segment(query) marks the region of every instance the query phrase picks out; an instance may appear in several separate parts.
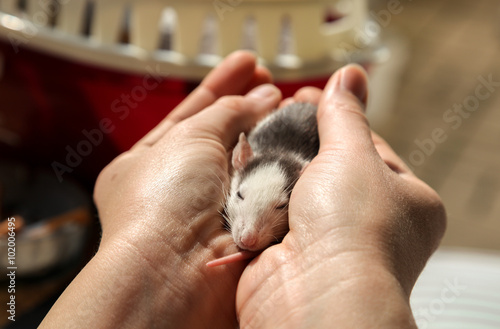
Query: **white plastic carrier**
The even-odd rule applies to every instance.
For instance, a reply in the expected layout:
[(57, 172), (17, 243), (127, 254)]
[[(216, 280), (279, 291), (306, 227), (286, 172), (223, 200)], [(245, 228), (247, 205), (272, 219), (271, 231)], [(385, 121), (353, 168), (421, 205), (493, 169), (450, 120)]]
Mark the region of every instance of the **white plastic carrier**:
[(261, 63), (270, 68), (277, 80), (301, 79), (330, 73), (347, 61), (364, 61), (358, 57), (364, 55), (377, 38), (376, 33), (365, 33), (367, 21), (367, 0), (0, 0), (0, 38), (9, 41), (13, 47), (28, 47), (78, 61), (115, 69), (141, 73), (150, 65), (161, 65), (161, 71), (183, 78), (200, 79), (225, 56), (237, 49), (252, 49), (259, 55)]

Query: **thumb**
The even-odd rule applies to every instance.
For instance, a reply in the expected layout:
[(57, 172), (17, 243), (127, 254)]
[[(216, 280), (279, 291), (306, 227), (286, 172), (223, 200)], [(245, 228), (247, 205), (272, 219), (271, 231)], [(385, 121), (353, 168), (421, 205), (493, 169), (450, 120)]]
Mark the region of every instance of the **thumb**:
[(360, 66), (351, 64), (344, 67), (336, 72), (330, 79), (320, 100), (318, 111), (318, 127), (320, 139), (320, 151), (333, 148), (337, 149), (341, 148), (346, 150), (364, 148), (374, 148), (372, 140), (370, 127), (365, 115), (365, 111), (368, 89), (367, 75), (364, 69)]

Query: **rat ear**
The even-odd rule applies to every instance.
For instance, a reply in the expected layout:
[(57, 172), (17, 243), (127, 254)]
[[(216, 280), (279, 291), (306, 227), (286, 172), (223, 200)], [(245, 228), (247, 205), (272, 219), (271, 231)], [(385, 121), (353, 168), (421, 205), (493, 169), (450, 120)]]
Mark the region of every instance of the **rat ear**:
[(246, 135), (242, 132), (239, 136), (239, 140), (233, 151), (232, 161), (232, 165), (235, 170), (239, 171), (245, 168), (248, 162), (253, 159), (253, 152), (251, 147), (247, 140)]

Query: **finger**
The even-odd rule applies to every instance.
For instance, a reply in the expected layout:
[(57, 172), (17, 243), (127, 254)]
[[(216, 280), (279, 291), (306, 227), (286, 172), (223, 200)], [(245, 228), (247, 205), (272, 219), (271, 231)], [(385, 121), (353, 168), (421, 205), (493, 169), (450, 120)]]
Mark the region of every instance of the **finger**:
[(247, 85), (245, 89), (241, 94), (245, 94), (249, 92), (256, 87), (263, 84), (271, 83), (273, 82), (273, 78), (271, 72), (266, 68), (262, 66), (257, 66), (254, 72), (253, 76)]
[(190, 125), (188, 130), (194, 138), (211, 138), (221, 143), (229, 150), (234, 144), (241, 132), (247, 132), (262, 117), (274, 109), (281, 99), (281, 93), (279, 89), (273, 85), (269, 84), (265, 84), (258, 87), (249, 92), (246, 96), (228, 96), (221, 98), (212, 105), (188, 120), (184, 121), (179, 125)]
[(299, 102), (300, 103), (310, 103), (315, 105), (319, 105), (318, 104), (322, 94), (322, 90), (318, 88), (314, 87), (303, 87), (296, 92), (293, 97), (286, 98), (279, 104), (279, 108), (285, 107), (293, 103)]
[(320, 99), (318, 110), (318, 127), (320, 138), (320, 150), (332, 147), (336, 149), (340, 148), (360, 150), (365, 148), (369, 148), (373, 151), (375, 151), (368, 122), (364, 113), (368, 90), (366, 73), (363, 68), (358, 65), (348, 65), (335, 73), (330, 79)]
[(252, 53), (244, 51), (237, 51), (230, 55), (208, 74), (198, 87), (161, 122), (135, 145), (134, 148), (151, 146), (155, 143), (175, 124), (211, 105), (219, 98), (226, 95), (242, 94), (249, 89), (249, 85), (253, 85), (270, 79), (270, 73), (262, 68), (256, 70), (256, 58)]
[(228, 95), (239, 95), (247, 92), (249, 84), (260, 78), (256, 76), (256, 58), (252, 53), (244, 51), (237, 51), (230, 55), (211, 71), (201, 83), (170, 115), (173, 121), (178, 122), (200, 111), (206, 107), (214, 103), (218, 98)]
[(281, 109), (282, 108), (292, 104), (296, 102), (294, 98), (290, 97), (289, 98), (283, 99), (280, 103), (278, 107), (279, 108)]
[(399, 174), (409, 174), (413, 175), (412, 171), (398, 155), (394, 151), (390, 146), (384, 139), (374, 132), (372, 132), (372, 139), (376, 149), (382, 159), (387, 165), (390, 169)]
[(316, 105), (318, 105), (321, 98), (321, 96), (323, 92), (321, 89), (314, 87), (304, 87), (300, 89), (295, 93), (293, 98), (296, 102), (309, 103)]

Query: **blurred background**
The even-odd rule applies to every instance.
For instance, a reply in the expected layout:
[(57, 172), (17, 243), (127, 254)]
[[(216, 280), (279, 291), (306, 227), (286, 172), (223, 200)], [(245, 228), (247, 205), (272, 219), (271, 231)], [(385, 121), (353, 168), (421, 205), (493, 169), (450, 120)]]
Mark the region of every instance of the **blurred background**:
[[(408, 60), (400, 81), (400, 88), (394, 109), (385, 129), (379, 132), (385, 137), (416, 174), (440, 193), (446, 205), (449, 218), (449, 225), (443, 244), (448, 245), (500, 249), (500, 85), (500, 26), (499, 22), (500, 4), (496, 1), (483, 0), (472, 3), (467, 1), (419, 1), (409, 4), (406, 11), (394, 17), (394, 28), (408, 40)], [(436, 129), (444, 131), (445, 138), (433, 146), (418, 147), (431, 137)], [(478, 91), (491, 94), (483, 100), (476, 98), (477, 88), (492, 78), (496, 86)], [(419, 149), (424, 155), (418, 154)]]
[[(258, 53), (260, 62), (270, 68), (285, 96), (291, 95), (303, 85), (322, 87), (336, 69), (349, 62), (361, 63), (369, 72), (371, 87), (368, 115), (373, 128), (388, 141), (414, 172), (442, 196), (448, 211), (448, 228), (441, 251), (430, 264), (412, 298), (412, 306), (420, 328), (500, 328), (500, 317), (492, 315), (500, 309), (500, 255), (500, 62), (500, 3), (495, 0), (436, 0), (202, 1), (187, 0), (109, 1), (73, 0), (67, 1), (1, 0), (0, 5), (0, 202), (0, 270), (4, 274), (11, 265), (16, 266), (16, 324), (0, 316), (0, 324), (8, 328), (31, 328), (37, 325), (60, 293), (97, 250), (100, 227), (91, 199), (94, 181), (100, 170), (117, 155), (127, 149), (175, 107), (224, 56), (237, 49), (249, 49)], [(451, 303), (439, 297), (449, 281), (466, 288)], [(9, 232), (16, 234), (15, 264), (9, 263)], [(8, 280), (0, 281), (0, 302), (9, 301)], [(457, 276), (472, 268), (477, 269), (478, 276)], [(480, 276), (482, 283), (463, 283)]]

